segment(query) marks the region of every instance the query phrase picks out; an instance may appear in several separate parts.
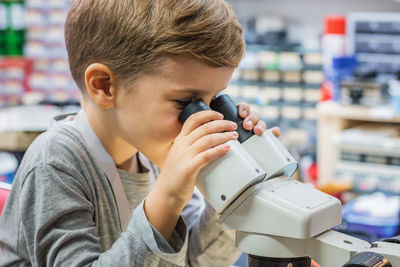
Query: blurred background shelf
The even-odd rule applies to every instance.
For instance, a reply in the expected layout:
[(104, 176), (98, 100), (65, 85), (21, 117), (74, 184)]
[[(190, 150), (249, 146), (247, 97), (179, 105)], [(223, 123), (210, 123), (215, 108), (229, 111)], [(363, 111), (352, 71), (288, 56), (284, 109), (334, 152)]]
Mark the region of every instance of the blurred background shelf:
[(318, 104), (317, 109), (320, 116), (341, 118), (351, 120), (378, 122), (389, 123), (400, 123), (400, 115), (394, 115), (393, 111), (391, 106), (374, 107), (368, 107), (357, 105), (342, 105), (332, 101), (326, 101)]
[[(355, 105), (349, 106), (341, 105), (334, 102), (324, 102), (318, 104), (317, 108), (318, 114), (318, 156), (319, 184), (323, 185), (324, 184), (335, 179), (334, 172), (337, 162), (337, 156), (338, 144), (334, 142), (334, 137), (343, 132), (343, 130), (367, 123), (374, 123), (371, 125), (376, 125), (376, 123), (380, 123), (384, 125), (395, 125), (400, 126), (400, 116), (394, 116), (392, 110), (389, 106), (385, 107), (364, 107)], [(382, 145), (376, 149), (380, 151), (384, 149), (383, 143), (378, 142), (369, 144)], [(358, 166), (353, 165), (351, 169), (358, 170)], [(376, 150), (373, 154), (377, 154)]]

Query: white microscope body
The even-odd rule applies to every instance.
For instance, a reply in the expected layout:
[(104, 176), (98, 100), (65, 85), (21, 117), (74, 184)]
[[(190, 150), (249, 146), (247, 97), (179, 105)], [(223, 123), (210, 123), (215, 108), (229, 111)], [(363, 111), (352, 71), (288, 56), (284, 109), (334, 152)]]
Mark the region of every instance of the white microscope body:
[[(241, 140), (230, 141), (231, 150), (226, 154), (201, 170), (196, 186), (220, 215), (220, 219), (224, 227), (236, 231), (236, 245), (242, 251), (255, 256), (269, 258), (287, 258), (291, 259), (309, 257), (313, 259), (323, 267), (335, 267), (342, 266), (358, 253), (365, 251), (378, 253), (388, 259), (393, 266), (400, 266), (400, 245), (386, 242), (379, 242), (371, 244), (361, 240), (329, 229), (341, 223), (341, 204), (339, 200), (312, 187), (304, 184), (290, 177), (295, 171), (298, 164), (271, 131), (266, 131), (262, 136), (252, 135), (247, 136)], [(237, 116), (236, 107), (227, 95), (217, 98), (217, 103), (211, 103), (212, 108), (224, 114), (225, 118)], [(227, 104), (231, 106), (231, 111), (219, 107)], [(287, 266), (306, 266), (292, 264)], [(240, 136), (246, 135), (238, 131)], [(377, 266), (390, 266), (388, 265), (373, 265)]]

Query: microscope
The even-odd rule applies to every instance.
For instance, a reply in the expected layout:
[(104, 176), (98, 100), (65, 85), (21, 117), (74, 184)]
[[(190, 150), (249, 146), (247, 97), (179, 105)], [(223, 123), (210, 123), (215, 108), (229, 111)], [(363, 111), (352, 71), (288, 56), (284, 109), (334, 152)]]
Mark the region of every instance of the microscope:
[(270, 130), (259, 136), (243, 128), (243, 119), (239, 117), (236, 104), (228, 95), (220, 95), (208, 106), (200, 99), (193, 102), (186, 107), (178, 118), (183, 124), (191, 114), (210, 109), (223, 113), (224, 119), (236, 122), (238, 126), (239, 139), (229, 141), (231, 148), (228, 153), (209, 164), (200, 171), (196, 186), (215, 210), (219, 213), (222, 224), (225, 229), (235, 230), (236, 236), (235, 241), (238, 248), (249, 255), (248, 259), (250, 267), (311, 267), (311, 258), (323, 267), (382, 266), (400, 266), (400, 238), (394, 238), (384, 242), (370, 243), (330, 229), (341, 223), (341, 204), (339, 200), (314, 188), (291, 178), (297, 168), (297, 162)]

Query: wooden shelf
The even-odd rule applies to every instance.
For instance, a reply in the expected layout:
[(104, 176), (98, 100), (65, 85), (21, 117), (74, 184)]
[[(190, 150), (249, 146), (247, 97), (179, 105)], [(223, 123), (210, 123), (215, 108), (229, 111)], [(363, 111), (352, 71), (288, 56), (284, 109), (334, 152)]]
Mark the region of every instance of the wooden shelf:
[(0, 150), (10, 151), (15, 152), (22, 152), (26, 151), (29, 146), (33, 141), (40, 133), (41, 132), (24, 132), (20, 131), (22, 132), (5, 132), (7, 133), (1, 132), (0, 135)]
[(343, 119), (363, 121), (379, 122), (390, 123), (400, 123), (400, 116), (393, 116), (392, 112), (389, 107), (373, 107), (373, 108), (355, 105), (341, 105), (335, 102), (328, 101), (317, 104), (317, 109), (318, 115), (324, 117), (334, 117)]
[(327, 184), (333, 180), (334, 168), (336, 160), (335, 147), (332, 137), (345, 129), (353, 127), (364, 122), (385, 123), (400, 124), (400, 116), (393, 116), (390, 107), (375, 107), (371, 108), (367, 107), (352, 105), (341, 105), (335, 102), (322, 102), (317, 105), (318, 123), (318, 133), (317, 156), (319, 179), (319, 185), (322, 186)]

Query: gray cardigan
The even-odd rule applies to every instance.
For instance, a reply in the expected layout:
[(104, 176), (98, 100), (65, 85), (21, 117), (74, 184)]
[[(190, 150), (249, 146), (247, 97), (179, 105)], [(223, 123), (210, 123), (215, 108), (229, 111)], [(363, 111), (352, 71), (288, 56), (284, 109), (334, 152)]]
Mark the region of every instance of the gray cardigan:
[(134, 209), (126, 231), (122, 231), (117, 204), (113, 190), (104, 171), (98, 164), (77, 130), (69, 124), (56, 123), (46, 132), (37, 138), (27, 151), (16, 175), (11, 192), (0, 219), (0, 266), (184, 266), (230, 266), (241, 253), (235, 248), (232, 234), (223, 230), (214, 211), (204, 200), (200, 193), (196, 192), (182, 213), (169, 243), (163, 237), (148, 221), (143, 209), (143, 199), (136, 200), (138, 204)]

